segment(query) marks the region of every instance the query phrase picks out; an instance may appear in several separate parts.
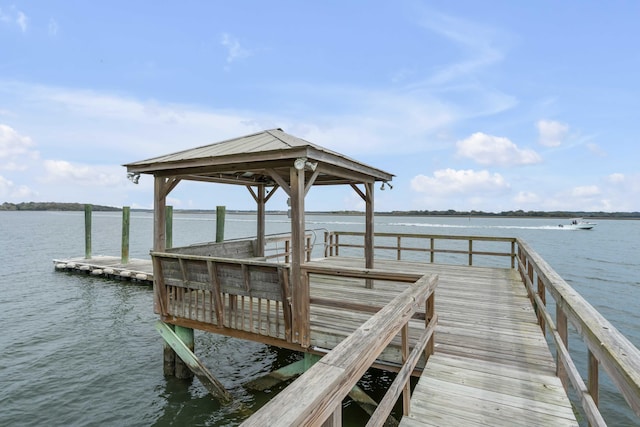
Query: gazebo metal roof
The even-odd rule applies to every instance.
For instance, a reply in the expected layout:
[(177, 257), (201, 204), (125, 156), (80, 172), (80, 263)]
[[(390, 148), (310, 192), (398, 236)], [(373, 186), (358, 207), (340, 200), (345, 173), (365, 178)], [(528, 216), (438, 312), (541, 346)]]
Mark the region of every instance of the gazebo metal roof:
[(301, 159), (298, 165), (314, 174), (313, 185), (322, 185), (368, 183), (379, 181), (386, 182), (392, 179), (393, 175), (302, 139), (286, 133), (281, 129), (271, 129), (249, 135), (231, 139), (208, 145), (165, 155), (124, 165), (130, 174), (148, 174), (190, 180), (245, 185), (261, 185), (290, 184), (290, 169), (296, 160)]

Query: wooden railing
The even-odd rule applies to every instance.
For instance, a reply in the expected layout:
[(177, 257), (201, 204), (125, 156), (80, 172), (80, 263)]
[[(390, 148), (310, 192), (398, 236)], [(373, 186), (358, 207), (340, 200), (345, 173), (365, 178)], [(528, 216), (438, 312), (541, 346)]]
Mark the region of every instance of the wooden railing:
[[(279, 262), (289, 263), (291, 255), (291, 234), (283, 234), (281, 235), (266, 236), (265, 240), (264, 259)], [(312, 234), (305, 233), (305, 260), (308, 261), (311, 259), (311, 254), (313, 249)]]
[[(263, 256), (257, 256), (260, 252), (257, 246), (257, 239), (245, 238), (240, 239), (228, 240), (221, 242), (205, 242), (184, 246), (167, 249), (166, 252), (193, 255), (197, 255), (227, 258), (243, 259), (258, 258), (262, 260), (269, 260), (275, 262), (280, 262), (289, 263), (291, 255), (291, 235), (286, 233), (276, 235), (266, 236), (264, 242), (265, 246), (263, 252)], [(305, 259), (310, 261), (313, 248), (313, 234), (307, 232), (305, 235)]]
[[(424, 353), (426, 358), (433, 352), (434, 332), (437, 321), (437, 315), (434, 309), (434, 294), (437, 284), (437, 275), (422, 277), (395, 298), (290, 385), (246, 421), (243, 426), (300, 426), (315, 425), (332, 426), (341, 424), (342, 401), (357, 382), (385, 348), (398, 333), (402, 334), (404, 365), (368, 422), (367, 426), (379, 426), (384, 424), (399, 396), (403, 395), (403, 412), (409, 414), (410, 397), (409, 378), (420, 356)], [(425, 307), (426, 313), (425, 329), (410, 354), (408, 346), (408, 322), (420, 307)]]
[[(374, 233), (374, 250), (377, 256), (391, 258), (398, 260), (405, 259), (408, 253), (414, 254), (411, 260), (436, 263), (436, 254), (462, 255), (468, 257), (468, 265), (474, 265), (474, 256), (501, 257), (510, 258), (511, 269), (515, 267), (515, 238), (505, 237), (470, 236), (430, 235), (423, 234)], [(348, 248), (364, 250), (364, 233), (360, 232), (325, 232), (325, 256), (339, 256), (342, 249)], [(484, 248), (478, 249), (480, 243), (487, 245), (495, 244), (499, 245), (508, 244), (508, 250), (495, 251)], [(429, 257), (422, 257), (419, 253), (426, 253)]]
[[(543, 332), (551, 336), (556, 348), (557, 373), (566, 389), (570, 383), (576, 392), (583, 408), (589, 424), (593, 426), (605, 426), (606, 424), (598, 408), (599, 394), (599, 366), (602, 366), (631, 409), (640, 417), (640, 351), (595, 309), (570, 286), (535, 252), (523, 241), (518, 238), (518, 267), (535, 309)], [(568, 350), (568, 321), (573, 325), (587, 347), (587, 384), (585, 384)], [(548, 309), (546, 299), (547, 294), (554, 299), (556, 310), (555, 321)]]
[(291, 342), (292, 317), (289, 299), (289, 267), (283, 264), (276, 264), (247, 259), (216, 258), (208, 256), (173, 253), (151, 252), (154, 269), (154, 300), (157, 312), (161, 314), (164, 320), (177, 319), (197, 322), (200, 326), (208, 324), (220, 329), (226, 328), (235, 331), (269, 337)]

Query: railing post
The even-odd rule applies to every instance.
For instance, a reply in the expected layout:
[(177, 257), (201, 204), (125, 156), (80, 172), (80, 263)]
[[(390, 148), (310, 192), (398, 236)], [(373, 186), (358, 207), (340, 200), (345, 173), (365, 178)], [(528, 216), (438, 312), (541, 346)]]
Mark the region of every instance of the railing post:
[(434, 264), (434, 260), (435, 240), (436, 239), (432, 238), (430, 240), (430, 262)]
[(472, 266), (473, 248), (473, 240), (471, 239), (469, 239), (469, 256), (468, 254), (469, 260), (469, 266)]
[(339, 256), (339, 236), (337, 233), (335, 236), (335, 256)]
[(328, 257), (330, 253), (330, 243), (329, 232), (327, 231), (325, 231), (324, 236), (324, 257)]
[(311, 245), (311, 239), (312, 238), (308, 237), (306, 239), (306, 260), (308, 263), (311, 259), (312, 248)]
[(401, 259), (401, 236), (397, 236), (397, 260), (400, 261)]
[(165, 206), (165, 232), (166, 244), (165, 246), (167, 249), (172, 247), (172, 235), (173, 213), (173, 206)]
[(130, 207), (124, 206), (122, 212), (122, 233), (121, 256), (121, 263), (126, 265), (129, 261), (129, 244), (130, 222)]
[(92, 255), (92, 204), (85, 204), (84, 210), (85, 216), (85, 259), (91, 259)]
[(323, 422), (322, 427), (338, 427), (342, 426), (342, 405), (338, 405), (333, 413)]
[[(568, 339), (567, 318), (565, 314), (560, 306), (556, 305), (556, 325), (558, 333), (567, 351), (569, 350)], [(558, 350), (556, 350), (556, 374), (560, 379), (566, 392), (568, 389), (568, 376), (565, 368), (562, 362), (561, 357), (561, 352)]]
[(285, 240), (285, 263), (289, 263), (290, 257), (290, 240)]
[[(427, 299), (425, 303), (425, 327), (427, 327), (435, 315), (435, 292), (433, 292)], [(429, 356), (433, 354), (435, 349), (435, 331), (429, 340), (425, 348), (424, 354), (425, 358), (425, 364), (429, 357)]]
[(533, 275), (534, 274), (533, 265), (529, 259), (527, 259), (527, 275), (531, 284), (531, 290), (527, 285), (527, 292), (530, 299), (533, 305), (535, 301), (533, 294), (533, 288), (534, 284)]
[[(401, 350), (402, 354), (402, 364), (405, 364), (409, 356), (409, 336), (408, 323), (405, 323), (401, 330), (401, 338), (402, 346)], [(407, 381), (404, 385), (402, 395), (403, 411), (403, 415), (408, 416), (410, 413), (410, 381)]]
[(600, 405), (599, 404), (599, 364), (598, 360), (590, 350), (588, 350), (588, 387), (589, 393), (593, 399), (596, 406)]
[(543, 303), (545, 307), (537, 307), (537, 312), (538, 322), (541, 328), (544, 335), (546, 335), (546, 325), (545, 318), (543, 314), (543, 310), (545, 310), (546, 305), (546, 294), (545, 285), (542, 279), (538, 275), (537, 286), (537, 292), (540, 299)]
[(512, 241), (511, 244), (511, 267), (512, 269), (515, 268), (515, 241)]

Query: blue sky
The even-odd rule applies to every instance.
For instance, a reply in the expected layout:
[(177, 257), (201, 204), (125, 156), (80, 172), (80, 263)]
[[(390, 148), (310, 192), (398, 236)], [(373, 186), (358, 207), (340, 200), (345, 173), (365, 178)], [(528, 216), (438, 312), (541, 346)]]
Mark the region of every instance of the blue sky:
[[(112, 1), (0, 1), (0, 202), (53, 201), (152, 207), (152, 179), (143, 175), (138, 186), (128, 182), (123, 164), (274, 127), (395, 174), (392, 191), (376, 191), (376, 210), (543, 210), (640, 211), (639, 82), (640, 2), (562, 1), (325, 1), (319, 2), (265, 1)], [(250, 193), (226, 186), (182, 183), (171, 193), (169, 202), (176, 208), (203, 208), (254, 209)], [(362, 202), (351, 188), (312, 189), (307, 198), (308, 210), (363, 209)], [(284, 193), (270, 200), (267, 209), (287, 209)]]

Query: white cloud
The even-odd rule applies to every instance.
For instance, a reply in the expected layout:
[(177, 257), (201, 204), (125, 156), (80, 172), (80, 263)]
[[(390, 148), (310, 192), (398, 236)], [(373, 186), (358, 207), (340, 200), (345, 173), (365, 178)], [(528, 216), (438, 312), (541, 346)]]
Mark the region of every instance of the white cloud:
[(595, 185), (590, 185), (588, 186), (582, 186), (574, 187), (571, 191), (571, 196), (578, 198), (590, 198), (598, 196), (602, 193), (599, 187)]
[(513, 200), (519, 205), (521, 204), (530, 205), (536, 205), (540, 203), (541, 199), (539, 195), (533, 192), (527, 191), (519, 191)]
[(30, 148), (34, 146), (34, 144), (30, 137), (24, 136), (20, 134), (13, 128), (4, 124), (0, 124), (0, 170), (20, 170), (24, 168), (25, 158), (32, 159), (38, 157), (38, 152)]
[(588, 143), (587, 146), (588, 150), (592, 153), (599, 157), (606, 157), (607, 155), (606, 151), (603, 150), (598, 144), (592, 143)]
[(221, 45), (227, 49), (227, 57), (226, 59), (229, 64), (239, 59), (242, 59), (251, 56), (252, 52), (248, 50), (241, 46), (239, 40), (227, 33), (223, 33), (221, 39)]
[(499, 34), (494, 28), (484, 27), (472, 22), (429, 10), (425, 14), (421, 25), (444, 37), (450, 41), (464, 52), (463, 58), (458, 61), (443, 67), (429, 80), (433, 83), (441, 84), (469, 76), (477, 76), (479, 71), (499, 62), (504, 58), (502, 49), (498, 47), (498, 41), (508, 40), (503, 34)]
[(121, 164), (209, 143), (261, 130), (265, 127), (277, 127), (278, 120), (257, 114), (229, 110), (217, 111), (194, 105), (163, 103), (153, 100), (144, 101), (115, 94), (101, 92), (15, 83), (0, 82), (0, 97), (9, 100), (14, 99), (13, 106), (17, 122), (22, 115), (39, 118), (24, 122), (23, 126), (28, 126), (32, 137), (39, 142), (43, 158), (55, 158), (61, 152), (83, 159), (90, 159), (108, 163)]
[(561, 145), (567, 137), (569, 129), (568, 125), (557, 121), (547, 120), (541, 120), (537, 122), (537, 126), (539, 134), (539, 143), (544, 146), (551, 147), (555, 147)]
[(483, 165), (492, 165), (509, 166), (540, 163), (542, 159), (535, 151), (528, 149), (520, 149), (512, 142), (507, 138), (488, 135), (481, 132), (478, 132), (465, 139), (457, 142), (457, 155), (472, 159), (476, 162)]
[(0, 197), (11, 199), (20, 200), (36, 195), (36, 193), (28, 187), (24, 185), (16, 186), (14, 182), (0, 175)]
[(432, 176), (417, 175), (410, 182), (411, 189), (417, 195), (412, 202), (412, 209), (431, 209), (440, 210), (444, 209), (498, 211), (509, 207), (503, 205), (502, 199), (511, 192), (511, 186), (502, 175), (484, 170), (479, 171), (445, 169), (435, 171)]
[(607, 178), (608, 183), (616, 184), (625, 182), (625, 175), (621, 173), (612, 173), (614, 174), (610, 174)]
[(52, 18), (49, 20), (48, 31), (50, 36), (57, 36), (59, 30), (59, 26), (56, 20)]
[(454, 193), (467, 193), (471, 194), (482, 193), (503, 193), (509, 191), (510, 186), (506, 181), (503, 176), (498, 173), (491, 173), (486, 170), (479, 171), (469, 170), (455, 170), (449, 168), (435, 171), (432, 177), (421, 175), (415, 176), (411, 181), (411, 187), (413, 191), (439, 195), (446, 195)]
[(43, 182), (63, 182), (69, 185), (77, 185), (97, 187), (109, 187), (127, 184), (126, 175), (123, 169), (117, 166), (101, 166), (72, 163), (64, 160), (45, 160), (43, 164), (46, 174), (42, 179)]
[(28, 27), (28, 17), (21, 11), (16, 9), (13, 5), (8, 11), (4, 11), (0, 7), (0, 22), (4, 23), (8, 25), (17, 25), (23, 33), (27, 31)]
[(27, 27), (28, 19), (26, 15), (22, 12), (18, 10), (17, 15), (16, 22), (19, 26), (21, 29), (23, 33), (27, 31)]
[(9, 193), (9, 192), (12, 188), (14, 186), (13, 182), (7, 179), (0, 175), (0, 195), (4, 196)]

